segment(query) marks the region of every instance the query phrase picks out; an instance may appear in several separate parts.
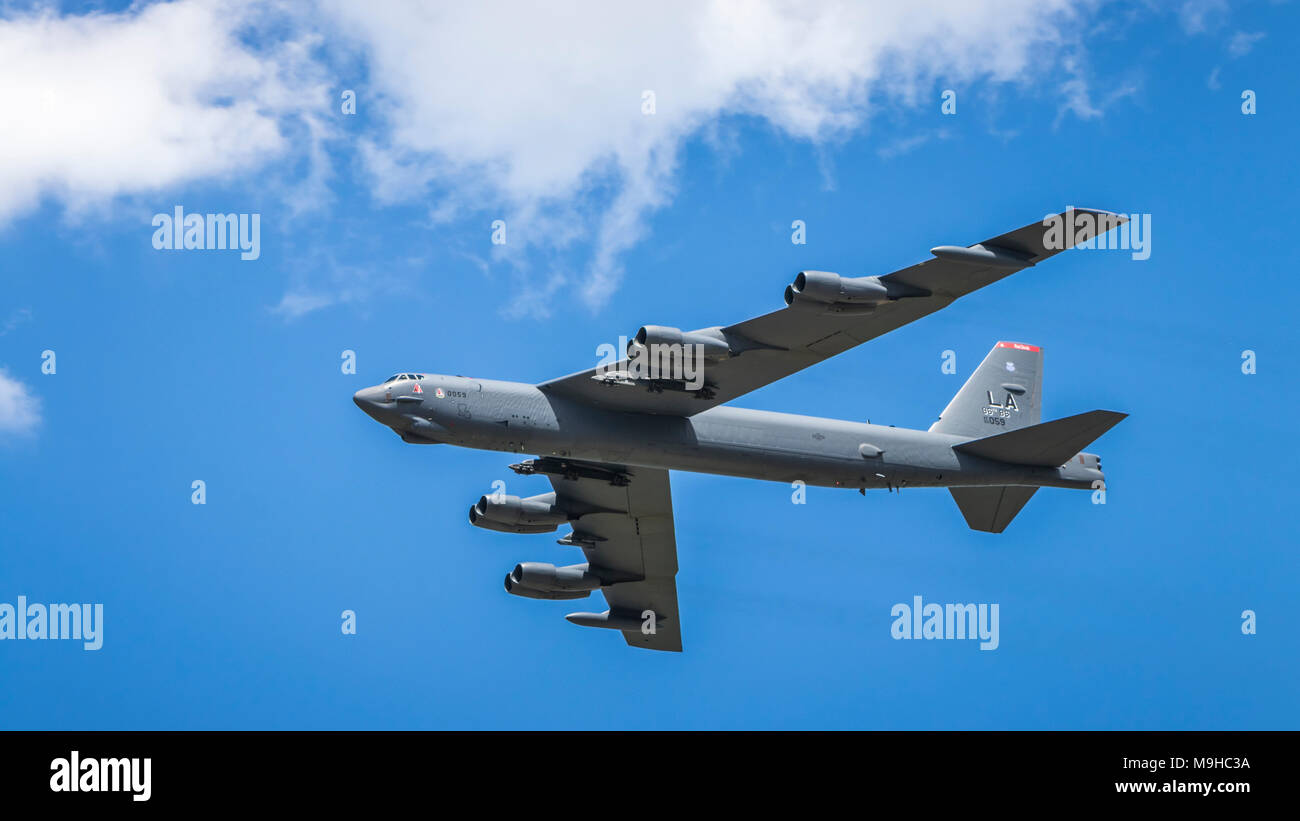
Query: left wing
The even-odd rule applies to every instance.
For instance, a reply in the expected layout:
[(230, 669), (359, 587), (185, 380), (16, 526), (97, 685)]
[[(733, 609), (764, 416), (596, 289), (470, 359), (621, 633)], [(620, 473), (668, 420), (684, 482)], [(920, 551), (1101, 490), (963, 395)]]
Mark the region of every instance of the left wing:
[(545, 473), (555, 491), (555, 507), (570, 511), (572, 532), (559, 542), (581, 548), (587, 560), (587, 572), (603, 581), (600, 589), (609, 605), (605, 613), (573, 613), (565, 617), (577, 625), (619, 629), (629, 645), (650, 649), (680, 652), (682, 648), (675, 578), (678, 569), (669, 475), (668, 470), (544, 457), (511, 467), (522, 474)]
[(546, 393), (613, 410), (684, 416), (692, 415), (729, 401), (941, 309), (958, 298), (1091, 239), (1127, 221), (1123, 216), (1102, 211), (1074, 208), (968, 247), (941, 246), (931, 249), (931, 259), (883, 276), (847, 278), (824, 272), (801, 272), (786, 292), (786, 308), (730, 326), (707, 328), (683, 334), (679, 329), (648, 326), (640, 330), (637, 341), (661, 339), (660, 345), (701, 344), (705, 357), (690, 387), (682, 379), (646, 378), (630, 366), (630, 359), (541, 383), (537, 387)]

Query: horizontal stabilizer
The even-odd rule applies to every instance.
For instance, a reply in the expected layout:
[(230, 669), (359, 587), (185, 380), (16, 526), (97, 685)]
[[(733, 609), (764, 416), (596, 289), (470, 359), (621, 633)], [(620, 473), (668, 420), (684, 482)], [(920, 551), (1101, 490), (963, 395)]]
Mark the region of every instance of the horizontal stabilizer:
[(950, 492), (970, 527), (978, 531), (1001, 533), (1034, 494), (1038, 488), (1027, 486), (988, 486), (984, 487), (950, 487)]
[(1015, 464), (1049, 467), (1060, 467), (1096, 439), (1128, 416), (1124, 413), (1102, 410), (1095, 410), (1089, 412), (1026, 427), (1000, 434), (955, 445), (954, 450), (988, 459)]

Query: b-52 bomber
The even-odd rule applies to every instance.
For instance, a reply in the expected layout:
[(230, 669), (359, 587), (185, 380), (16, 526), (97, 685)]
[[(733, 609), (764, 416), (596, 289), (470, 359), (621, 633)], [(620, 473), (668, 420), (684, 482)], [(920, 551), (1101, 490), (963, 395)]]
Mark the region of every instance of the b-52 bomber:
[(850, 278), (822, 271), (801, 271), (785, 291), (785, 308), (743, 322), (691, 331), (647, 324), (621, 351), (596, 367), (535, 385), (407, 371), (354, 394), (355, 404), (409, 443), (449, 445), (538, 455), (510, 466), (519, 475), (545, 475), (554, 491), (525, 498), (501, 494), (483, 496), (468, 511), (472, 525), (509, 533), (545, 533), (569, 526), (558, 544), (580, 548), (586, 561), (563, 567), (537, 562), (519, 563), (504, 579), (508, 593), (533, 599), (568, 600), (602, 592), (609, 609), (567, 615), (574, 624), (618, 630), (631, 646), (673, 652), (683, 647), (675, 580), (678, 568), (669, 475), (671, 469), (856, 490), (947, 487), (970, 528), (1000, 534), (1040, 487), (1091, 489), (1105, 486), (1099, 456), (1081, 451), (1127, 415), (1102, 409), (1041, 423), (1043, 351), (1037, 345), (999, 341), (927, 431), (730, 407), (728, 402), (943, 308), (958, 298), (1120, 226), (1125, 218), (1108, 212), (1074, 209), (971, 246), (938, 246), (930, 259), (887, 275)]

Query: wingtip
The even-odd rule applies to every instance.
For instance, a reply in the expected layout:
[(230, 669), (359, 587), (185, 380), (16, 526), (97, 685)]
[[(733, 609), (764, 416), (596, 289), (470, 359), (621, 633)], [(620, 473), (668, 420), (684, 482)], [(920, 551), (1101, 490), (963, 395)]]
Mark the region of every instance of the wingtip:
[(1126, 215), (1103, 209), (1098, 209), (1076, 206), (1069, 206), (1067, 210), (1076, 212), (1080, 212), (1109, 217), (1115, 219), (1117, 225), (1126, 223), (1130, 220)]

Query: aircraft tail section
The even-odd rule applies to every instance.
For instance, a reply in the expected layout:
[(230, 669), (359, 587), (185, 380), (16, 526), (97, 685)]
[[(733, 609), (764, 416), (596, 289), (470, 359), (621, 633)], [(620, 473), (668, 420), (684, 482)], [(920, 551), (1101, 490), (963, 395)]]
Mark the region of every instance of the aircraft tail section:
[[(1041, 423), (1043, 352), (1039, 346), (1010, 342), (998, 342), (929, 429), (933, 432), (972, 438), (953, 447), (954, 451), (1013, 465), (1060, 468), (1079, 455), (1079, 470), (1092, 470), (1100, 476), (1100, 459), (1080, 451), (1127, 416), (1119, 412), (1098, 410)], [(1000, 485), (953, 487), (949, 490), (971, 529), (1001, 534), (1038, 489), (1034, 486)]]
[(1061, 467), (1085, 447), (1128, 416), (1124, 413), (1102, 410), (1096, 410), (954, 445), (954, 450), (998, 461), (1015, 464), (1048, 467)]
[[(1094, 475), (1100, 476), (1100, 460), (1098, 456), (1082, 453), (1082, 449), (1124, 419), (1128, 414), (1095, 409), (1086, 413), (1020, 428), (1007, 432), (958, 444), (953, 447), (954, 451), (1010, 464), (1043, 467), (1076, 467), (1094, 470)], [(1037, 486), (984, 486), (953, 487), (949, 490), (970, 527), (980, 531), (1001, 533), (1035, 493)], [(1066, 465), (1078, 455), (1080, 466)]]
[(1035, 425), (1040, 421), (1043, 361), (1043, 352), (1038, 346), (1012, 342), (998, 342), (946, 407), (938, 420), (929, 428), (931, 432), (980, 437)]

